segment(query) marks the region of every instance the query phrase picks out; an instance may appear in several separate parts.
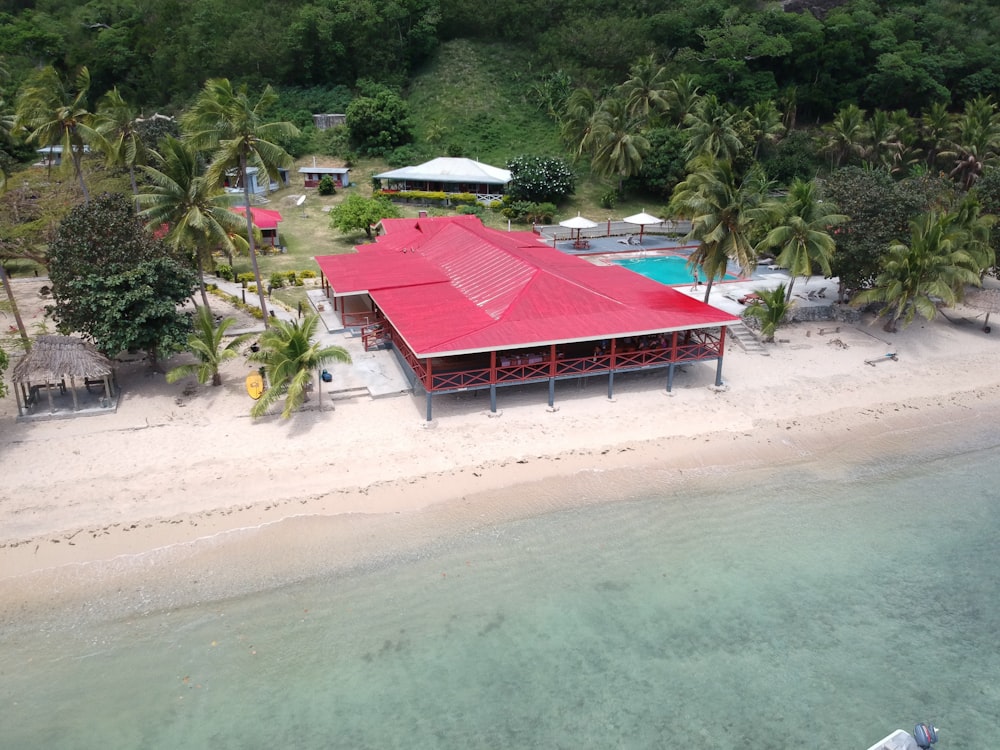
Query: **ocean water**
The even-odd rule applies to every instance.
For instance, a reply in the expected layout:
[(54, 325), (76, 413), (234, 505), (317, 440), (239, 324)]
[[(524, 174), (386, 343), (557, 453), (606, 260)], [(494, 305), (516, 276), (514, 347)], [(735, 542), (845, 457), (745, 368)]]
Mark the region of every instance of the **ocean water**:
[[(265, 535), (254, 537), (268, 559), (245, 571), (253, 580), (237, 597), (200, 600), (193, 579), (155, 595), (117, 590), (84, 606), (3, 622), (0, 636), (0, 748), (442, 748), (866, 748), (892, 730), (931, 720), (941, 728), (940, 748), (985, 748), (995, 744), (1000, 708), (1000, 500), (1000, 437), (985, 423), (976, 429), (897, 435), (867, 458), (812, 455), (793, 465), (678, 478), (667, 458), (637, 478), (597, 473), (529, 488), (547, 510), (539, 515), (465, 514), (463, 522), (428, 532), (419, 516), (354, 522), (335, 542), (364, 549), (302, 575), (261, 574), (283, 549)], [(299, 555), (322, 546), (327, 536), (302, 534)], [(548, 501), (567, 493), (578, 495), (581, 506)]]

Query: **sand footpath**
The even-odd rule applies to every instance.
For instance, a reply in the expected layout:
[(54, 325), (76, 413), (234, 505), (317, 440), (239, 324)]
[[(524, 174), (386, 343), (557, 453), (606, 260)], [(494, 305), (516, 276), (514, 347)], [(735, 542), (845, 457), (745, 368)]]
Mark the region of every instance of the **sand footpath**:
[(727, 470), (750, 463), (791, 461), (849, 443), (861, 435), (993, 412), (1000, 406), (999, 335), (985, 335), (970, 309), (927, 323), (919, 321), (898, 334), (885, 334), (878, 325), (795, 324), (781, 330), (767, 357), (730, 345), (724, 364), (725, 388), (714, 389), (715, 364), (688, 365), (677, 373), (673, 394), (665, 394), (665, 373), (617, 377), (613, 402), (604, 378), (556, 384), (556, 411), (548, 411), (546, 385), (500, 389), (498, 417), (489, 415), (487, 393), (435, 397), (433, 424), (424, 421), (422, 396), (324, 401), (290, 419), (251, 420), (242, 378), (251, 370), (243, 360), (228, 364), (222, 387), (170, 385), (139, 363), (126, 364), (118, 374), (125, 393), (117, 413), (69, 420), (17, 423), (13, 396), (0, 401), (0, 451), (4, 476), (0, 497), (0, 581), (67, 564), (111, 559), (299, 516), (403, 513), (505, 487), (588, 471), (655, 465), (681, 471)]

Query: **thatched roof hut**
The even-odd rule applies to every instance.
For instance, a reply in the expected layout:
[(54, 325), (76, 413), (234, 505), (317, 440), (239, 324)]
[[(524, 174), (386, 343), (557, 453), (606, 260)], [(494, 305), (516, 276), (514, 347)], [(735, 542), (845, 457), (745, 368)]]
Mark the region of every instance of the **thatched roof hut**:
[[(11, 369), (11, 379), (18, 402), (19, 415), (24, 416), (33, 412), (38, 405), (40, 392), (44, 389), (48, 398), (49, 414), (59, 411), (58, 406), (63, 405), (62, 411), (68, 411), (68, 404), (64, 404), (68, 386), (72, 402), (72, 411), (79, 411), (81, 407), (76, 390), (82, 386), (88, 394), (93, 387), (98, 394), (96, 407), (106, 409), (113, 405), (114, 368), (111, 361), (95, 349), (93, 345), (77, 337), (50, 335), (35, 338), (30, 351)], [(59, 392), (55, 399), (53, 392), (56, 388)]]

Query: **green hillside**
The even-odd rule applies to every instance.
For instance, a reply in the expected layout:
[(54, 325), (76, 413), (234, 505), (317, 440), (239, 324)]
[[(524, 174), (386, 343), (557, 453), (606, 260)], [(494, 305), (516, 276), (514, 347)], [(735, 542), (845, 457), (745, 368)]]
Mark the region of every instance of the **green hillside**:
[(524, 61), (515, 49), (507, 45), (464, 40), (454, 40), (442, 44), (432, 61), (417, 72), (406, 91), (406, 97), (412, 111), (416, 146), (424, 155), (435, 156), (445, 155), (462, 156), (501, 166), (512, 156), (520, 154), (549, 155), (562, 152), (555, 123), (542, 112), (531, 92), (535, 84), (526, 73), (513, 73), (524, 68)]

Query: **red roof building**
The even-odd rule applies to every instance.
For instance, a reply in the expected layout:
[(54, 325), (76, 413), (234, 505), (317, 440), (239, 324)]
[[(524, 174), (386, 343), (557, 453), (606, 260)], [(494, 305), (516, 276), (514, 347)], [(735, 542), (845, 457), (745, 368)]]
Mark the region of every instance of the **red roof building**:
[(474, 215), (412, 219), (385, 219), (375, 245), (358, 246), (356, 254), (317, 257), (327, 294), (346, 327), (359, 327), (367, 342), (392, 344), (428, 394), (428, 420), (432, 393), (489, 387), (494, 411), (496, 386), (548, 379), (552, 406), (554, 380), (608, 373), (610, 397), (616, 372), (667, 367), (669, 391), (676, 364), (716, 359), (719, 385), (726, 327), (739, 321), (734, 316), (618, 266), (600, 266), (544, 245), (531, 232), (502, 232), (484, 227)]
[[(279, 246), (278, 231), (278, 225), (282, 218), (279, 211), (257, 207), (250, 207), (251, 220), (256, 228), (260, 230), (262, 239), (273, 247)], [(233, 206), (230, 210), (242, 217), (246, 218), (246, 209), (242, 206)]]

